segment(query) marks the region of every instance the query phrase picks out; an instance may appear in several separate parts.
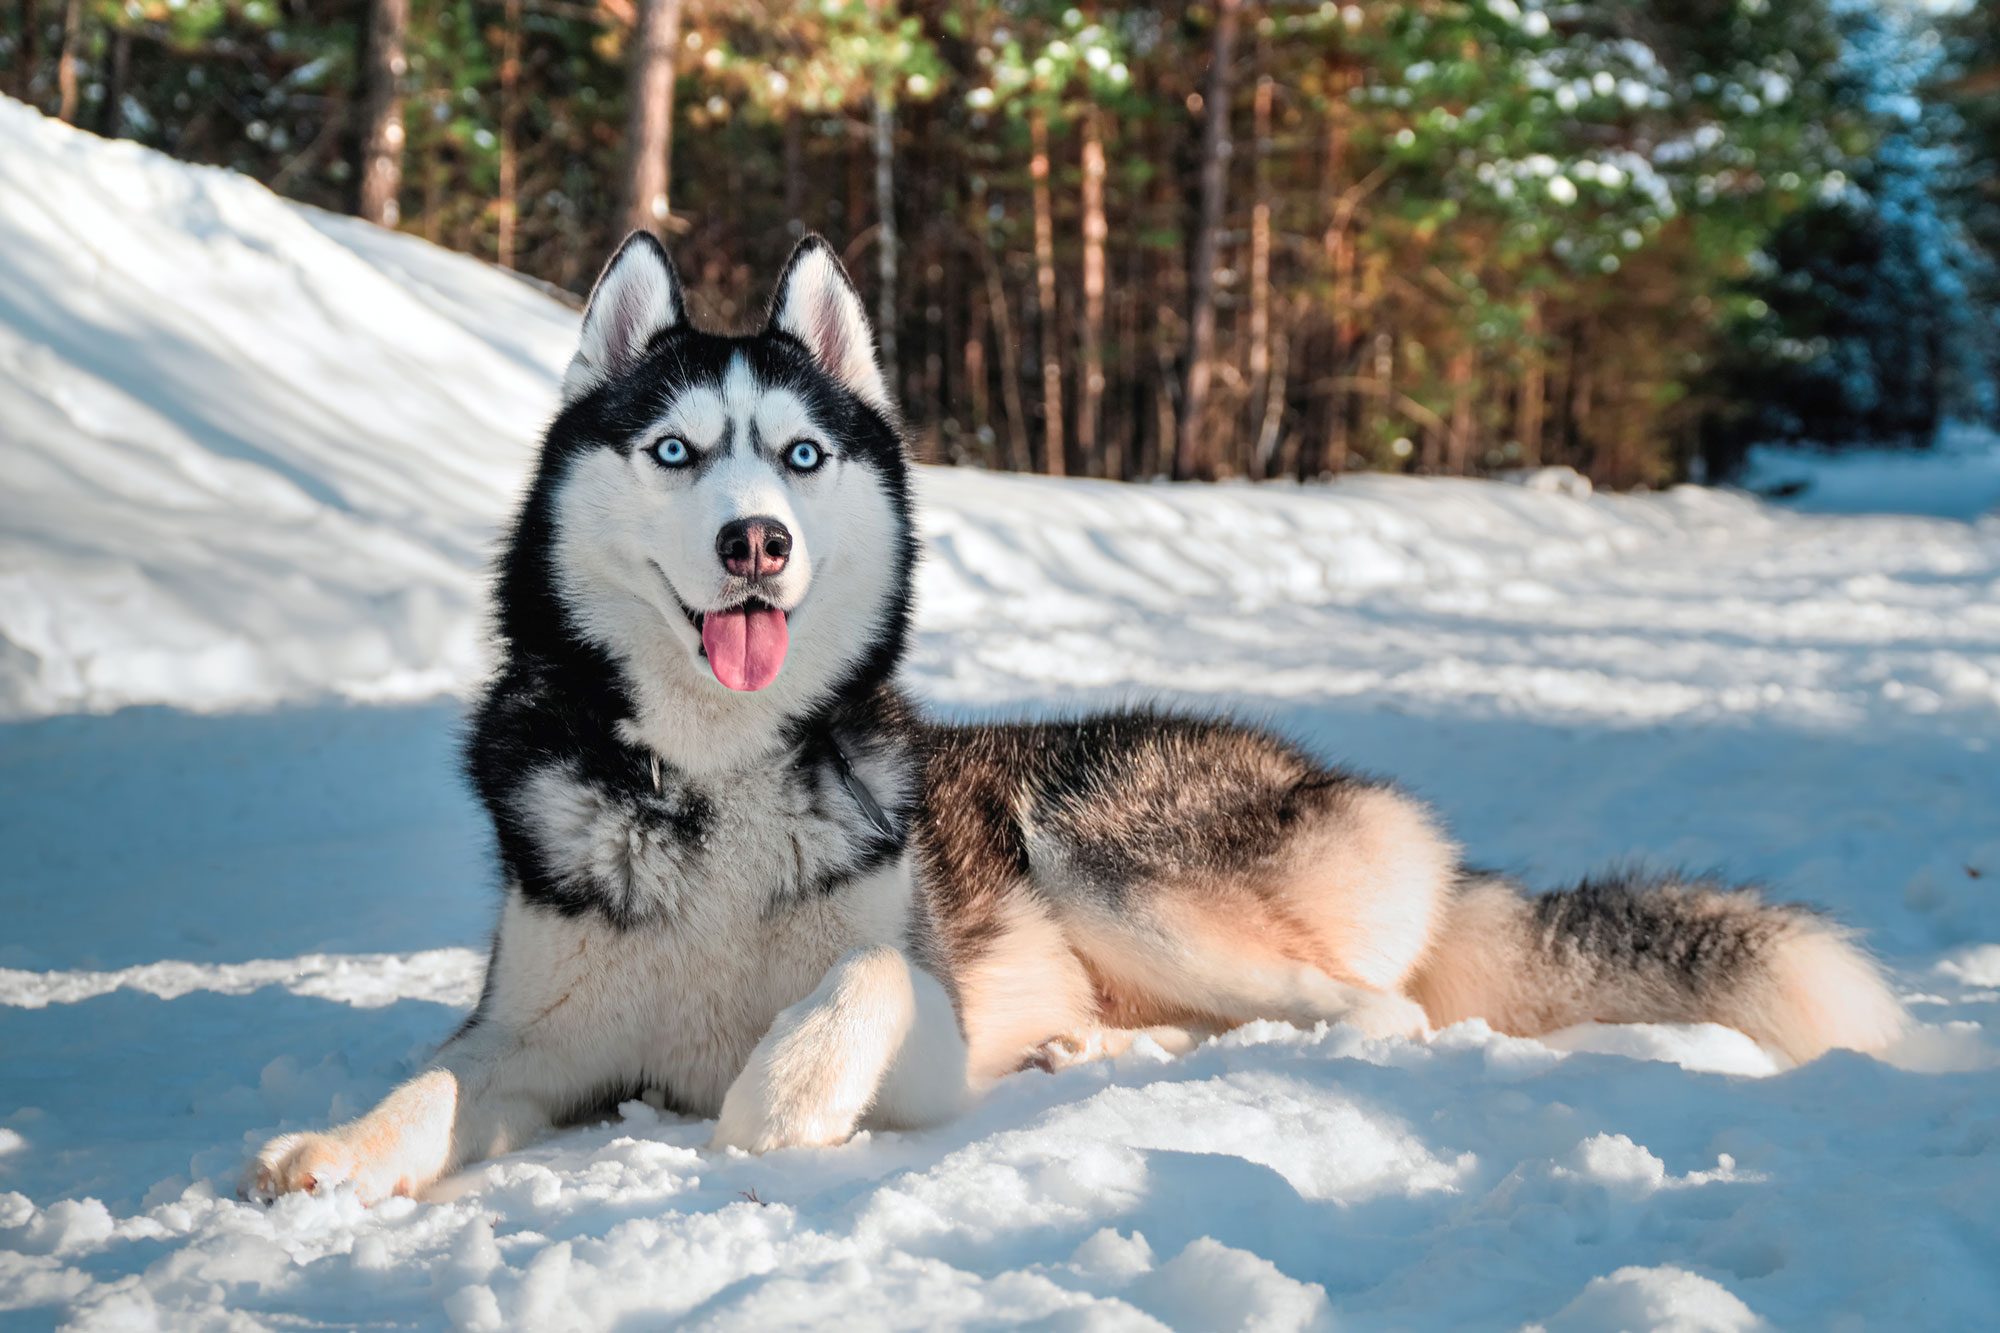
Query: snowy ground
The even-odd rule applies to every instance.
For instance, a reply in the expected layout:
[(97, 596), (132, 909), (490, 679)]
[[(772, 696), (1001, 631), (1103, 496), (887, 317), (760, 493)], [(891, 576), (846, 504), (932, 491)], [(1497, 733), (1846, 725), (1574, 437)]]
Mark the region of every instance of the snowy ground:
[[(644, 1108), (470, 1171), (421, 1203), (292, 1197), (267, 1210), (234, 1201), (229, 1186), (254, 1141), (357, 1111), (414, 1067), (471, 1002), (492, 901), (486, 834), (452, 771), (457, 689), (477, 672), (478, 563), (548, 406), (572, 317), (477, 265), (280, 203), (244, 182), (76, 136), (0, 101), (0, 708), (0, 1173), (0, 1325), (554, 1327), (934, 1326), (1025, 1321), (1083, 1327), (1971, 1328), (2000, 1299), (2000, 522), (1964, 497), (1996, 465), (1972, 443), (1831, 507), (1960, 513), (1796, 514), (1719, 492), (1585, 499), (1513, 486), (1362, 479), (1325, 489), (1116, 487), (932, 472), (916, 685), (941, 708), (989, 714), (1159, 697), (1264, 716), (1336, 758), (1402, 778), (1446, 813), (1474, 856), (1550, 882), (1629, 854), (1764, 878), (1868, 928), (1926, 1025), (1890, 1065), (1840, 1055), (1783, 1075), (1745, 1039), (1716, 1029), (1581, 1030), (1529, 1043), (1462, 1026), (1425, 1045), (1256, 1026), (1195, 1052), (1016, 1078), (955, 1126), (755, 1159), (703, 1153), (707, 1129)], [(1863, 465), (1781, 460), (1817, 478)]]
[(1972, 520), (2000, 511), (2000, 454), (1990, 433), (1961, 426), (1947, 426), (1934, 450), (1884, 449), (1817, 453), (1781, 448), (1753, 448), (1737, 483), (1758, 493), (1782, 495), (1787, 507), (1798, 512), (1855, 514), (1903, 512)]

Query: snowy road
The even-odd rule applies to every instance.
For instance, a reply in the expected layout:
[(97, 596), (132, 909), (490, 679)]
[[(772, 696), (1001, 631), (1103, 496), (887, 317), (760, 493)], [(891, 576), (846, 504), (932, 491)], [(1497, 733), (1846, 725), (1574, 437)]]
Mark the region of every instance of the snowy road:
[[(467, 262), (290, 208), (245, 183), (91, 141), (0, 107), (0, 425), (0, 861), (0, 1325), (31, 1327), (927, 1327), (1024, 1322), (1095, 1328), (1964, 1328), (1989, 1323), (2000, 1294), (2000, 518), (1786, 513), (1722, 492), (1583, 498), (1490, 484), (1359, 479), (1326, 489), (1115, 487), (933, 472), (914, 684), (939, 707), (966, 713), (1043, 711), (1142, 697), (1261, 715), (1334, 758), (1401, 779), (1439, 807), (1475, 858), (1550, 883), (1626, 855), (1720, 869), (1826, 905), (1869, 932), (1924, 1025), (1889, 1064), (1840, 1055), (1785, 1074), (1744, 1038), (1718, 1029), (1585, 1029), (1530, 1043), (1460, 1026), (1426, 1045), (1256, 1025), (1172, 1062), (1139, 1049), (1116, 1064), (1016, 1077), (955, 1126), (755, 1159), (702, 1152), (708, 1128), (638, 1106), (451, 1179), (429, 1199), (364, 1210), (344, 1195), (246, 1206), (229, 1189), (252, 1143), (359, 1110), (417, 1064), (471, 1003), (493, 902), (486, 834), (455, 773), (456, 688), (476, 670), (478, 556), (520, 475), (570, 316)], [(1974, 443), (1941, 458), (1841, 465), (1835, 509), (1880, 502), (1971, 515), (2000, 454)], [(59, 236), (28, 202), (76, 198), (107, 235)], [(123, 330), (130, 358), (98, 358), (103, 342), (49, 330)], [(350, 417), (300, 409), (333, 391)]]
[[(2000, 1302), (2000, 1075), (1907, 1072), (1843, 1055), (1781, 1078), (1748, 1042), (1717, 1029), (1579, 1032), (1548, 1046), (1455, 1029), (1429, 1047), (1253, 1028), (1172, 1064), (1148, 1059), (1016, 1079), (960, 1126), (754, 1161), (700, 1153), (706, 1130), (643, 1108), (469, 1173), (427, 1205), (293, 1198), (266, 1212), (227, 1199), (227, 1184), (252, 1139), (359, 1109), (411, 1067), (472, 999), (488, 899), (482, 830), (450, 771), (453, 704), (324, 705), (214, 718), (158, 709), (14, 724), (0, 746), (10, 942), (0, 948), (0, 1048), (8, 1053), (0, 1155), (0, 1303), (106, 1322), (129, 1307), (183, 1328), (223, 1311), (516, 1328), (667, 1313), (728, 1326), (853, 1318), (911, 1325), (1075, 1313), (1116, 1325), (1216, 1326), (1255, 1309), (1265, 1325), (1649, 1327), (1675, 1310), (1706, 1327), (1819, 1326), (1838, 1311), (1876, 1327), (1964, 1327)], [(1591, 526), (1576, 502), (1475, 487), (1359, 486), (1325, 494), (1137, 495), (949, 474), (931, 479), (939, 519), (917, 678), (934, 700), (981, 711), (1141, 693), (1263, 713), (1331, 755), (1404, 778), (1446, 812), (1474, 855), (1550, 881), (1629, 853), (1760, 876), (1868, 926), (1931, 1025), (1904, 1058), (1933, 1068), (1989, 1064), (2000, 976), (2000, 695), (2000, 528), (1905, 517), (1800, 518), (1698, 493), (1630, 504), (1645, 522), (1608, 524), (1564, 558), (1510, 559), (1508, 512)], [(1119, 551), (1119, 513), (1160, 507), (1129, 527), (1299, 525), (1489, 523), (1492, 549), (1457, 575), (1408, 582), (1380, 543), (1375, 591), (1263, 597), (1243, 584), (1277, 576), (1227, 560), (1229, 540), (1198, 532), (1164, 544), (1216, 567), (1207, 592), (1152, 590), (1150, 579), (1192, 579)], [(1108, 594), (1087, 559), (1126, 569), (1135, 586)], [(967, 555), (1011, 546), (1005, 566)]]

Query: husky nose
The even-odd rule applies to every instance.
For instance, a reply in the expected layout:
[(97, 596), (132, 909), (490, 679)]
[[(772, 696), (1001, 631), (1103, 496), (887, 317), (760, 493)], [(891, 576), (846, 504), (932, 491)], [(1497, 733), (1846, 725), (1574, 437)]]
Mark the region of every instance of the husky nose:
[(775, 575), (784, 569), (792, 548), (792, 537), (785, 525), (772, 517), (751, 517), (730, 522), (719, 530), (716, 546), (718, 557), (729, 574), (753, 580)]

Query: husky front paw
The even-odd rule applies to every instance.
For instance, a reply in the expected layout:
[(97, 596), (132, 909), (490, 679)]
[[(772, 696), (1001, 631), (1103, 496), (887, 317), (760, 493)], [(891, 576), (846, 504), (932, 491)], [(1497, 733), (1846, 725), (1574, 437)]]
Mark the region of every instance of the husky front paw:
[(238, 1190), (240, 1197), (266, 1203), (290, 1192), (328, 1193), (342, 1185), (352, 1185), (363, 1204), (373, 1204), (396, 1194), (409, 1192), (404, 1183), (372, 1161), (349, 1138), (333, 1133), (292, 1133), (269, 1141), (248, 1166)]
[(743, 1087), (741, 1080), (727, 1095), (708, 1148), (717, 1151), (733, 1147), (756, 1155), (785, 1148), (833, 1146), (846, 1141), (853, 1134), (853, 1118), (812, 1113), (800, 1107), (778, 1105), (759, 1091)]

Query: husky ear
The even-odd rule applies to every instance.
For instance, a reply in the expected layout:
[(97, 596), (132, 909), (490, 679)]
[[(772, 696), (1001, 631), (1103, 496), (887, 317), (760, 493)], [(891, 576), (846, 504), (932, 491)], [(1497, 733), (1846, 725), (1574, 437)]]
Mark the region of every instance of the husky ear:
[(584, 314), (579, 347), (564, 375), (562, 390), (563, 403), (570, 404), (600, 384), (635, 367), (650, 342), (659, 333), (684, 321), (686, 305), (679, 277), (663, 245), (647, 231), (633, 231), (606, 265), (593, 289)]
[(875, 355), (874, 338), (859, 296), (829, 244), (817, 234), (809, 234), (797, 245), (779, 281), (769, 327), (791, 335), (803, 343), (820, 367), (869, 405), (893, 420), (894, 409)]

